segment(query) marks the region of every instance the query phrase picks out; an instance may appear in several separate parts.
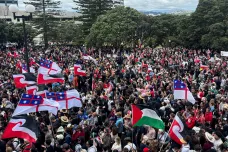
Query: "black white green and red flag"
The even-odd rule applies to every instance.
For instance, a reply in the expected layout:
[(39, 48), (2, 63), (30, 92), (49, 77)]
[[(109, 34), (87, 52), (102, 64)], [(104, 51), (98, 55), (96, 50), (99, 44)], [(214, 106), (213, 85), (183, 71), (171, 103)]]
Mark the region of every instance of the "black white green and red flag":
[(184, 138), (186, 134), (186, 130), (185, 123), (182, 119), (179, 113), (177, 113), (174, 119), (170, 128), (169, 133), (170, 138), (176, 142), (177, 143), (181, 145), (184, 143), (185, 143)]
[(19, 115), (21, 116), (16, 116), (12, 117), (10, 121), (9, 121), (7, 126), (2, 136), (2, 139), (13, 138), (20, 138), (26, 140), (31, 143), (35, 143), (40, 132), (36, 121), (32, 116), (24, 115)]
[(145, 106), (139, 105), (132, 105), (132, 122), (133, 126), (141, 126), (146, 125), (159, 129), (164, 129), (165, 127), (165, 125), (161, 118), (159, 117), (155, 111)]

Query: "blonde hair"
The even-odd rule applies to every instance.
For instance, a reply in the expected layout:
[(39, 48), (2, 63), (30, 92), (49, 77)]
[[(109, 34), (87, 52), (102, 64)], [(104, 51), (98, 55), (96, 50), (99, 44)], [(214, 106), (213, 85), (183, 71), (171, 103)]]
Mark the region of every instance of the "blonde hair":
[(120, 140), (121, 141), (119, 137), (116, 137), (115, 140), (117, 144), (120, 144)]

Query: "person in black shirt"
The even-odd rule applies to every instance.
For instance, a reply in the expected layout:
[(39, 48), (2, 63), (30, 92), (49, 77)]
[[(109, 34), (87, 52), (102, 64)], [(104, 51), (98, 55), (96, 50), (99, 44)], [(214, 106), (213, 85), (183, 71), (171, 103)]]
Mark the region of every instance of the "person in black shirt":
[(51, 139), (47, 139), (45, 143), (46, 145), (45, 149), (46, 147), (46, 152), (53, 152), (54, 150), (53, 146), (51, 144), (52, 140), (51, 142)]
[(0, 152), (5, 152), (6, 150), (6, 143), (4, 141), (3, 142), (1, 138), (3, 133), (2, 132), (1, 130), (0, 133)]

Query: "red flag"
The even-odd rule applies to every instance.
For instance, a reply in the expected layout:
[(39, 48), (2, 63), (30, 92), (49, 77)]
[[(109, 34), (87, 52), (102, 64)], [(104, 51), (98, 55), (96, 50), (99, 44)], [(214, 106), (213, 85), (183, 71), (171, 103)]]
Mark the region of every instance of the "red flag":
[(18, 58), (19, 56), (18, 52), (14, 51), (14, 58)]
[(7, 55), (9, 57), (13, 57), (14, 55), (10, 52), (8, 52)]
[(18, 60), (16, 64), (16, 66), (19, 70), (20, 69), (22, 68), (22, 64), (20, 60)]
[(19, 138), (24, 139), (32, 143), (36, 142), (37, 138), (38, 134), (39, 136), (39, 131), (38, 126), (36, 121), (32, 116), (22, 115), (20, 116), (16, 116), (12, 117), (7, 126), (2, 136), (2, 139), (13, 138)]
[(74, 74), (77, 75), (82, 76), (86, 76), (86, 71), (81, 69), (82, 68), (81, 65), (79, 65), (75, 64), (74, 67)]
[(36, 82), (36, 76), (31, 73), (25, 73), (21, 74), (13, 75), (14, 81), (16, 88), (24, 88), (29, 85), (35, 84)]
[(38, 95), (44, 98), (45, 98), (45, 93), (47, 92), (48, 88), (44, 85), (37, 85), (39, 86), (35, 85), (33, 86), (26, 87), (26, 93), (32, 95)]
[(185, 129), (185, 124), (184, 122), (179, 115), (179, 113), (177, 113), (170, 128), (169, 132), (170, 138), (176, 142), (177, 143), (181, 145), (184, 143), (185, 143), (184, 138), (186, 130)]
[(38, 65), (37, 64), (34, 58), (33, 58), (28, 59), (30, 60), (30, 66), (34, 65)]
[(45, 84), (59, 82), (60, 83), (64, 83), (64, 78), (61, 74), (51, 75), (47, 75), (39, 73), (38, 72), (37, 80), (37, 84)]

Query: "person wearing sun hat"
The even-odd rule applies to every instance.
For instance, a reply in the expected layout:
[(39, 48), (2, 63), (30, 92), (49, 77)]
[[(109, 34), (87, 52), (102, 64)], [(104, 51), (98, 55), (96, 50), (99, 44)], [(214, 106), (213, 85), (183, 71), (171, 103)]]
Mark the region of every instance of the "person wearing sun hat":
[(61, 125), (63, 126), (67, 126), (67, 125), (69, 121), (67, 116), (61, 116)]
[(205, 135), (206, 141), (203, 146), (202, 149), (203, 147), (203, 151), (206, 151), (212, 149), (214, 145), (213, 142), (214, 144), (215, 139), (212, 134), (211, 134), (207, 132), (205, 132)]

